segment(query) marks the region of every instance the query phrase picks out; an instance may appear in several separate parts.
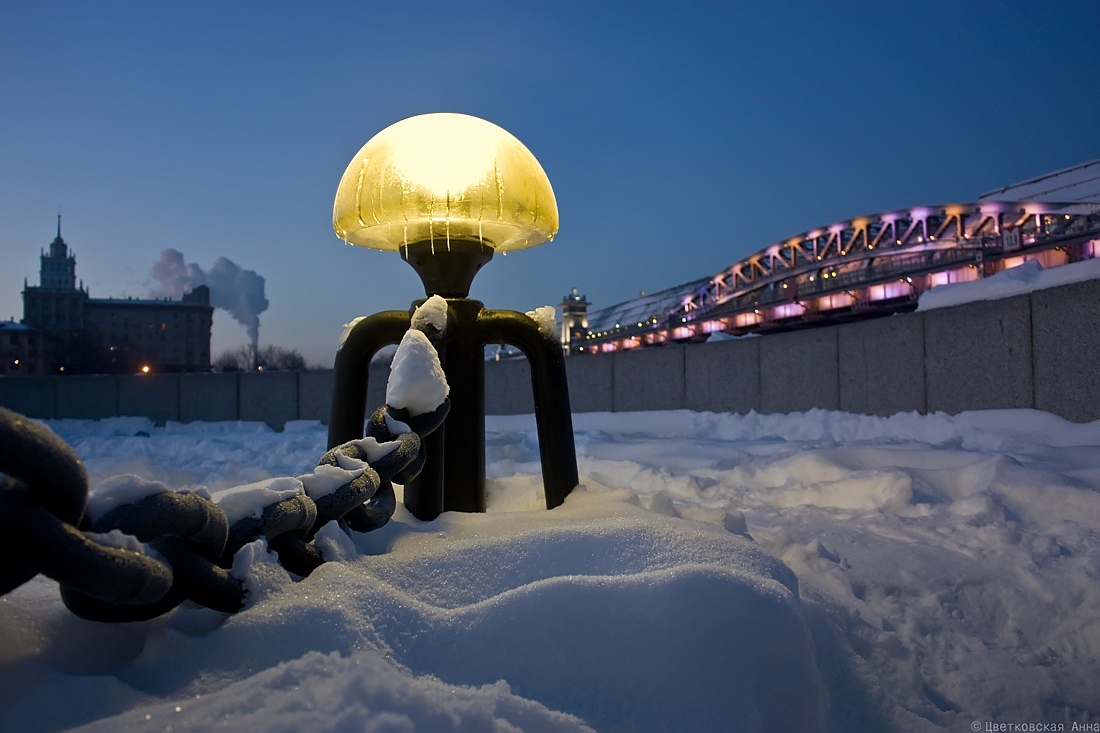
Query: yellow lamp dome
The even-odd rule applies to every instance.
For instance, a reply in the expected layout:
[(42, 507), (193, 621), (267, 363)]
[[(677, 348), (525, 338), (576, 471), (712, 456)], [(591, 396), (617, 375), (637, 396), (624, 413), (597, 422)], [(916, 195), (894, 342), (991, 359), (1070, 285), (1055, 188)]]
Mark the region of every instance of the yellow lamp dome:
[(397, 122), (378, 133), (363, 146), (345, 170), (334, 202), (333, 225), (336, 235), (348, 243), (390, 251), (421, 241), (478, 240), (497, 251), (523, 249), (554, 239), (559, 223), (556, 200), (547, 176), (536, 158), (518, 139), (500, 127), (476, 117), (449, 112), (416, 116)]

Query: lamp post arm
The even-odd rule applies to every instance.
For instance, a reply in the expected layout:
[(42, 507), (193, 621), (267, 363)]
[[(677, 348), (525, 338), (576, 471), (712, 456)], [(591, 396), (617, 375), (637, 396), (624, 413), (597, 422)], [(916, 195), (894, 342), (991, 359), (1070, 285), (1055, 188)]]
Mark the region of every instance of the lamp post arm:
[(362, 319), (353, 326), (336, 355), (334, 369), (334, 379), (328, 438), (329, 450), (348, 441), (363, 437), (370, 362), (372, 358), (383, 346), (399, 343), (410, 326), (410, 314), (406, 311), (391, 310), (377, 313)]
[(516, 311), (483, 309), (478, 318), (479, 335), (484, 343), (505, 343), (519, 348), (528, 359), (531, 373), (536, 423), (542, 468), (546, 504), (548, 509), (559, 506), (579, 481), (564, 358), (560, 344), (541, 333), (533, 319)]

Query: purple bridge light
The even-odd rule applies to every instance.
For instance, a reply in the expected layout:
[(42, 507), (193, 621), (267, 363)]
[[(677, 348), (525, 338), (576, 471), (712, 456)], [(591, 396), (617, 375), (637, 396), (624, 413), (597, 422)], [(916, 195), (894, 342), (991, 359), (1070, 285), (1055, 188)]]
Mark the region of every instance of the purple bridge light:
[(916, 309), (920, 294), (936, 285), (976, 280), (1036, 258), (1045, 268), (1100, 257), (1100, 204), (1023, 201), (984, 201), (976, 203), (910, 208), (859, 217), (805, 232), (768, 246), (712, 276), (588, 314), (588, 332), (568, 345), (570, 353), (608, 352), (673, 342), (700, 342), (716, 331), (736, 335), (835, 323)]

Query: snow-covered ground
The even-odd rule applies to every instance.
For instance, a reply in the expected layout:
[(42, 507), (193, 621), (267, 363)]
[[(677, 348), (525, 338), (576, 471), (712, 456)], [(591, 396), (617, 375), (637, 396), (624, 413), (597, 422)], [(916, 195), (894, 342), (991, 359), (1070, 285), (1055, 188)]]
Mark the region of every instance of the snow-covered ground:
[[(676, 412), (575, 415), (582, 488), (551, 513), (538, 509), (539, 470), (531, 417), (489, 418), (490, 513), (418, 522), (400, 507), (392, 523), (375, 533), (349, 537), (330, 525), (317, 539), (331, 561), (302, 582), (291, 579), (257, 542), (238, 553), (236, 567), (252, 588), (249, 606), (235, 617), (189, 606), (141, 624), (108, 625), (82, 621), (64, 610), (54, 583), (38, 578), (0, 600), (0, 731), (407, 731), (670, 731), (862, 731), (985, 730), (987, 724), (1064, 723), (1067, 731), (1100, 719), (1100, 423), (1079, 426), (1035, 410), (878, 418), (823, 411), (777, 416)], [(201, 484), (213, 489), (308, 472), (324, 450), (325, 430), (317, 423), (292, 423), (280, 434), (254, 424), (171, 425), (160, 429), (141, 419), (50, 423), (84, 458), (94, 485), (126, 472), (178, 486)]]

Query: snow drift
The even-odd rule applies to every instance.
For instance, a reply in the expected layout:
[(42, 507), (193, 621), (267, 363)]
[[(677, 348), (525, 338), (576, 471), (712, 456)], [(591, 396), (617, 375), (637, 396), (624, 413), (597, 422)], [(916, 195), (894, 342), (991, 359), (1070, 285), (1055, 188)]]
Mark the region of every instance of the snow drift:
[[(554, 511), (541, 510), (537, 448), (531, 416), (489, 419), (490, 514), (448, 514), (424, 524), (399, 508), (393, 522), (372, 534), (348, 536), (330, 524), (317, 538), (329, 562), (304, 581), (294, 581), (257, 542), (238, 553), (235, 567), (251, 584), (249, 607), (235, 617), (188, 606), (151, 622), (113, 627), (79, 620), (64, 610), (53, 583), (38, 578), (0, 600), (0, 730), (174, 731), (283, 730), (917, 731), (969, 729), (973, 723), (1087, 723), (1100, 717), (1100, 584), (1100, 423), (1079, 426), (1035, 410), (871, 418), (817, 410), (797, 415), (724, 415), (678, 412), (575, 415), (583, 489)], [(324, 427), (294, 422), (281, 434), (254, 423), (155, 427), (142, 419), (52, 422), (85, 459), (95, 485), (121, 472), (177, 486), (207, 485), (211, 490), (307, 472), (324, 449)]]

